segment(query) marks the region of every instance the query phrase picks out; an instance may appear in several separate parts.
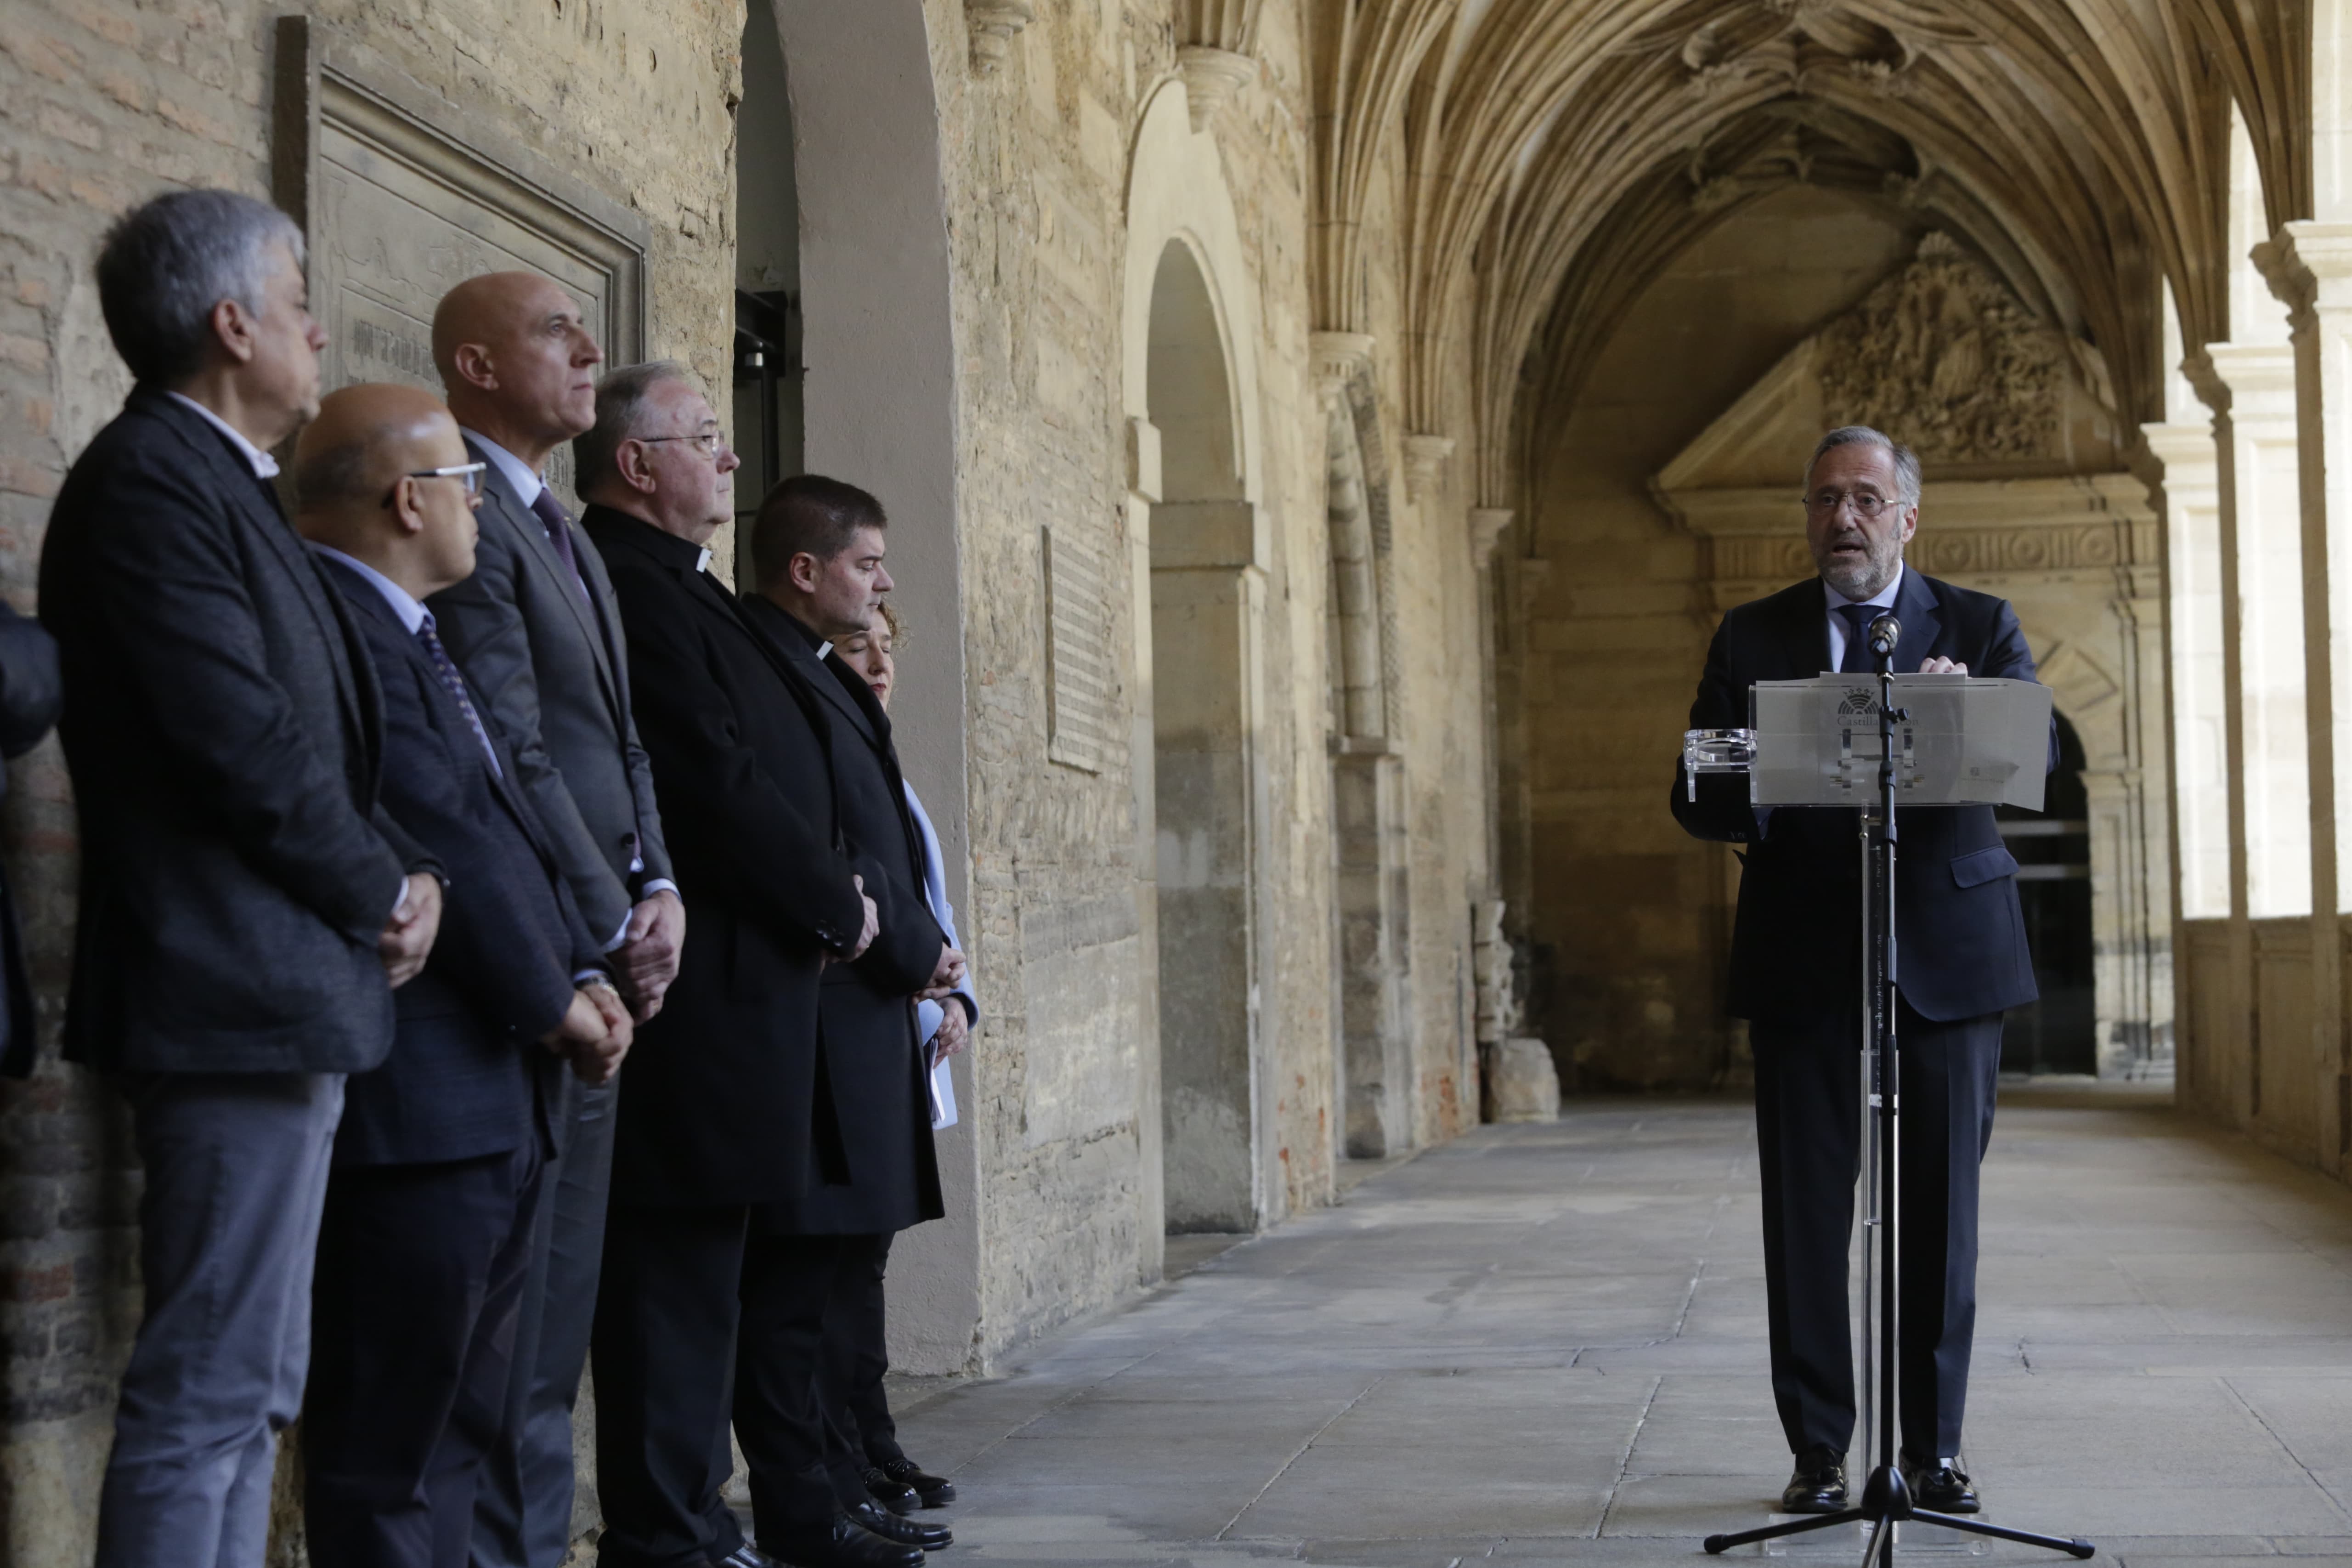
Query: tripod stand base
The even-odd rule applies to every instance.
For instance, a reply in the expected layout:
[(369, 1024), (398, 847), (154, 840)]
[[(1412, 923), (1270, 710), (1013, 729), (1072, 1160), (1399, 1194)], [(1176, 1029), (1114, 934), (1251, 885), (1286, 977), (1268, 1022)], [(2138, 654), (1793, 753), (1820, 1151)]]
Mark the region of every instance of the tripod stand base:
[(1954, 1531), (2063, 1552), (2082, 1561), (2095, 1556), (2095, 1545), (2081, 1538), (2063, 1538), (2018, 1530), (1964, 1516), (1948, 1515), (1916, 1509), (1899, 1470), (1885, 1466), (1872, 1474), (1864, 1487), (1862, 1506), (1832, 1513), (1799, 1519), (1745, 1531), (1706, 1537), (1702, 1544), (1708, 1554), (1719, 1554), (1734, 1547), (1833, 1528), (1862, 1521), (1872, 1527), (1872, 1547), (1865, 1563), (1891, 1561), (1890, 1530), (1896, 1521), (1912, 1521)]

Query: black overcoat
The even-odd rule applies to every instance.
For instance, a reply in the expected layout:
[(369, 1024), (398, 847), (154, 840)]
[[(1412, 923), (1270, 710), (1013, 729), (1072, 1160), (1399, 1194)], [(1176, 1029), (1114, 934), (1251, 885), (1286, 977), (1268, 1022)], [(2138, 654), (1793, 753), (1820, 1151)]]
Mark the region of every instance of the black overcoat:
[(650, 760), (673, 865), (691, 900), (680, 970), (660, 1013), (638, 1032), (618, 1113), (612, 1201), (651, 1206), (756, 1205), (796, 1196), (812, 1163), (819, 978), (825, 953), (855, 945), (863, 911), (838, 823), (831, 763), (813, 712), (814, 699), (785, 677), (730, 594), (703, 570), (700, 548), (615, 510), (590, 506), (580, 520), (607, 567), (625, 630), (638, 731)]
[(929, 984), (946, 940), (925, 897), (921, 844), (910, 814), (887, 716), (862, 677), (829, 650), (820, 661), (817, 646), (782, 608), (762, 597), (745, 597), (745, 612), (771, 647), (818, 695), (835, 763), (843, 828), (854, 862), (877, 903), (880, 933), (856, 963), (828, 968), (821, 989), (822, 1071), (842, 1133), (839, 1179), (813, 1181), (805, 1193), (766, 1216), (774, 1229), (790, 1234), (888, 1234), (943, 1215), (926, 1079), (915, 1034), (913, 993)]

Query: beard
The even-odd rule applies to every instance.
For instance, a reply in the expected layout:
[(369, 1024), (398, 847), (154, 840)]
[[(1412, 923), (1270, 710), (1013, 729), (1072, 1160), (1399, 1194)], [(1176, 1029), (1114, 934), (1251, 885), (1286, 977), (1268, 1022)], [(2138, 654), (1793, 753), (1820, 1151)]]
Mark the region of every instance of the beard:
[(1825, 551), (1821, 571), (1825, 583), (1850, 600), (1867, 600), (1885, 588), (1892, 579), (1901, 560), (1902, 547), (1898, 540), (1874, 541), (1864, 535), (1830, 542), (1832, 545), (1860, 542), (1866, 552), (1861, 557), (1832, 555)]

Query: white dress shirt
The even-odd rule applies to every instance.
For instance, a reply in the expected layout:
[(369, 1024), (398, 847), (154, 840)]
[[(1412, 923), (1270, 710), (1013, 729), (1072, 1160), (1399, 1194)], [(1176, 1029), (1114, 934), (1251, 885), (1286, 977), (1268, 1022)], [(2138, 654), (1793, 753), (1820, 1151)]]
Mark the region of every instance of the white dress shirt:
[(1896, 601), (1906, 570), (1904, 563), (1898, 560), (1896, 572), (1881, 592), (1865, 600), (1850, 600), (1824, 580), (1829, 644), (1829, 658), (1825, 673), (1835, 673), (1842, 668), (1847, 639), (1847, 619), (1838, 613), (1841, 606), (1861, 603), (1890, 612)]
[(229, 439), (249, 464), (257, 478), (267, 479), (275, 478), (280, 471), (279, 466), (272, 456), (257, 447), (244, 435), (209, 408), (194, 399), (175, 391), (167, 391), (165, 395), (194, 412)]

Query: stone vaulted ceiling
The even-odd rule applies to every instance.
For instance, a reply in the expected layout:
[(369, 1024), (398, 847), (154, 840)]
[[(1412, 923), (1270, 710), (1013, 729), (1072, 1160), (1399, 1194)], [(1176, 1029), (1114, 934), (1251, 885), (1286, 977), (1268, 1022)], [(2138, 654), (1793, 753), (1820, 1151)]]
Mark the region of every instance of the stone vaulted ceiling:
[(2272, 226), (2308, 213), (2310, 174), (2290, 128), (2308, 124), (2306, 0), (1311, 0), (1318, 68), (1319, 221), (1314, 272), (1320, 327), (1362, 331), (1363, 215), (1385, 152), (1404, 167), (1405, 418), (1410, 429), (1442, 430), (1444, 347), (1467, 343), (1475, 368), (1480, 501), (1507, 507), (1527, 433), (1574, 393), (1607, 332), (1645, 280), (1707, 228), (1755, 198), (1796, 182), (1842, 189), (1957, 237), (2046, 321), (2096, 350), (2127, 417), (2156, 417), (2160, 405), (2158, 280), (2169, 279), (2191, 344), (2227, 338), (2226, 175), (2229, 103), (2240, 103), (2262, 164)]

